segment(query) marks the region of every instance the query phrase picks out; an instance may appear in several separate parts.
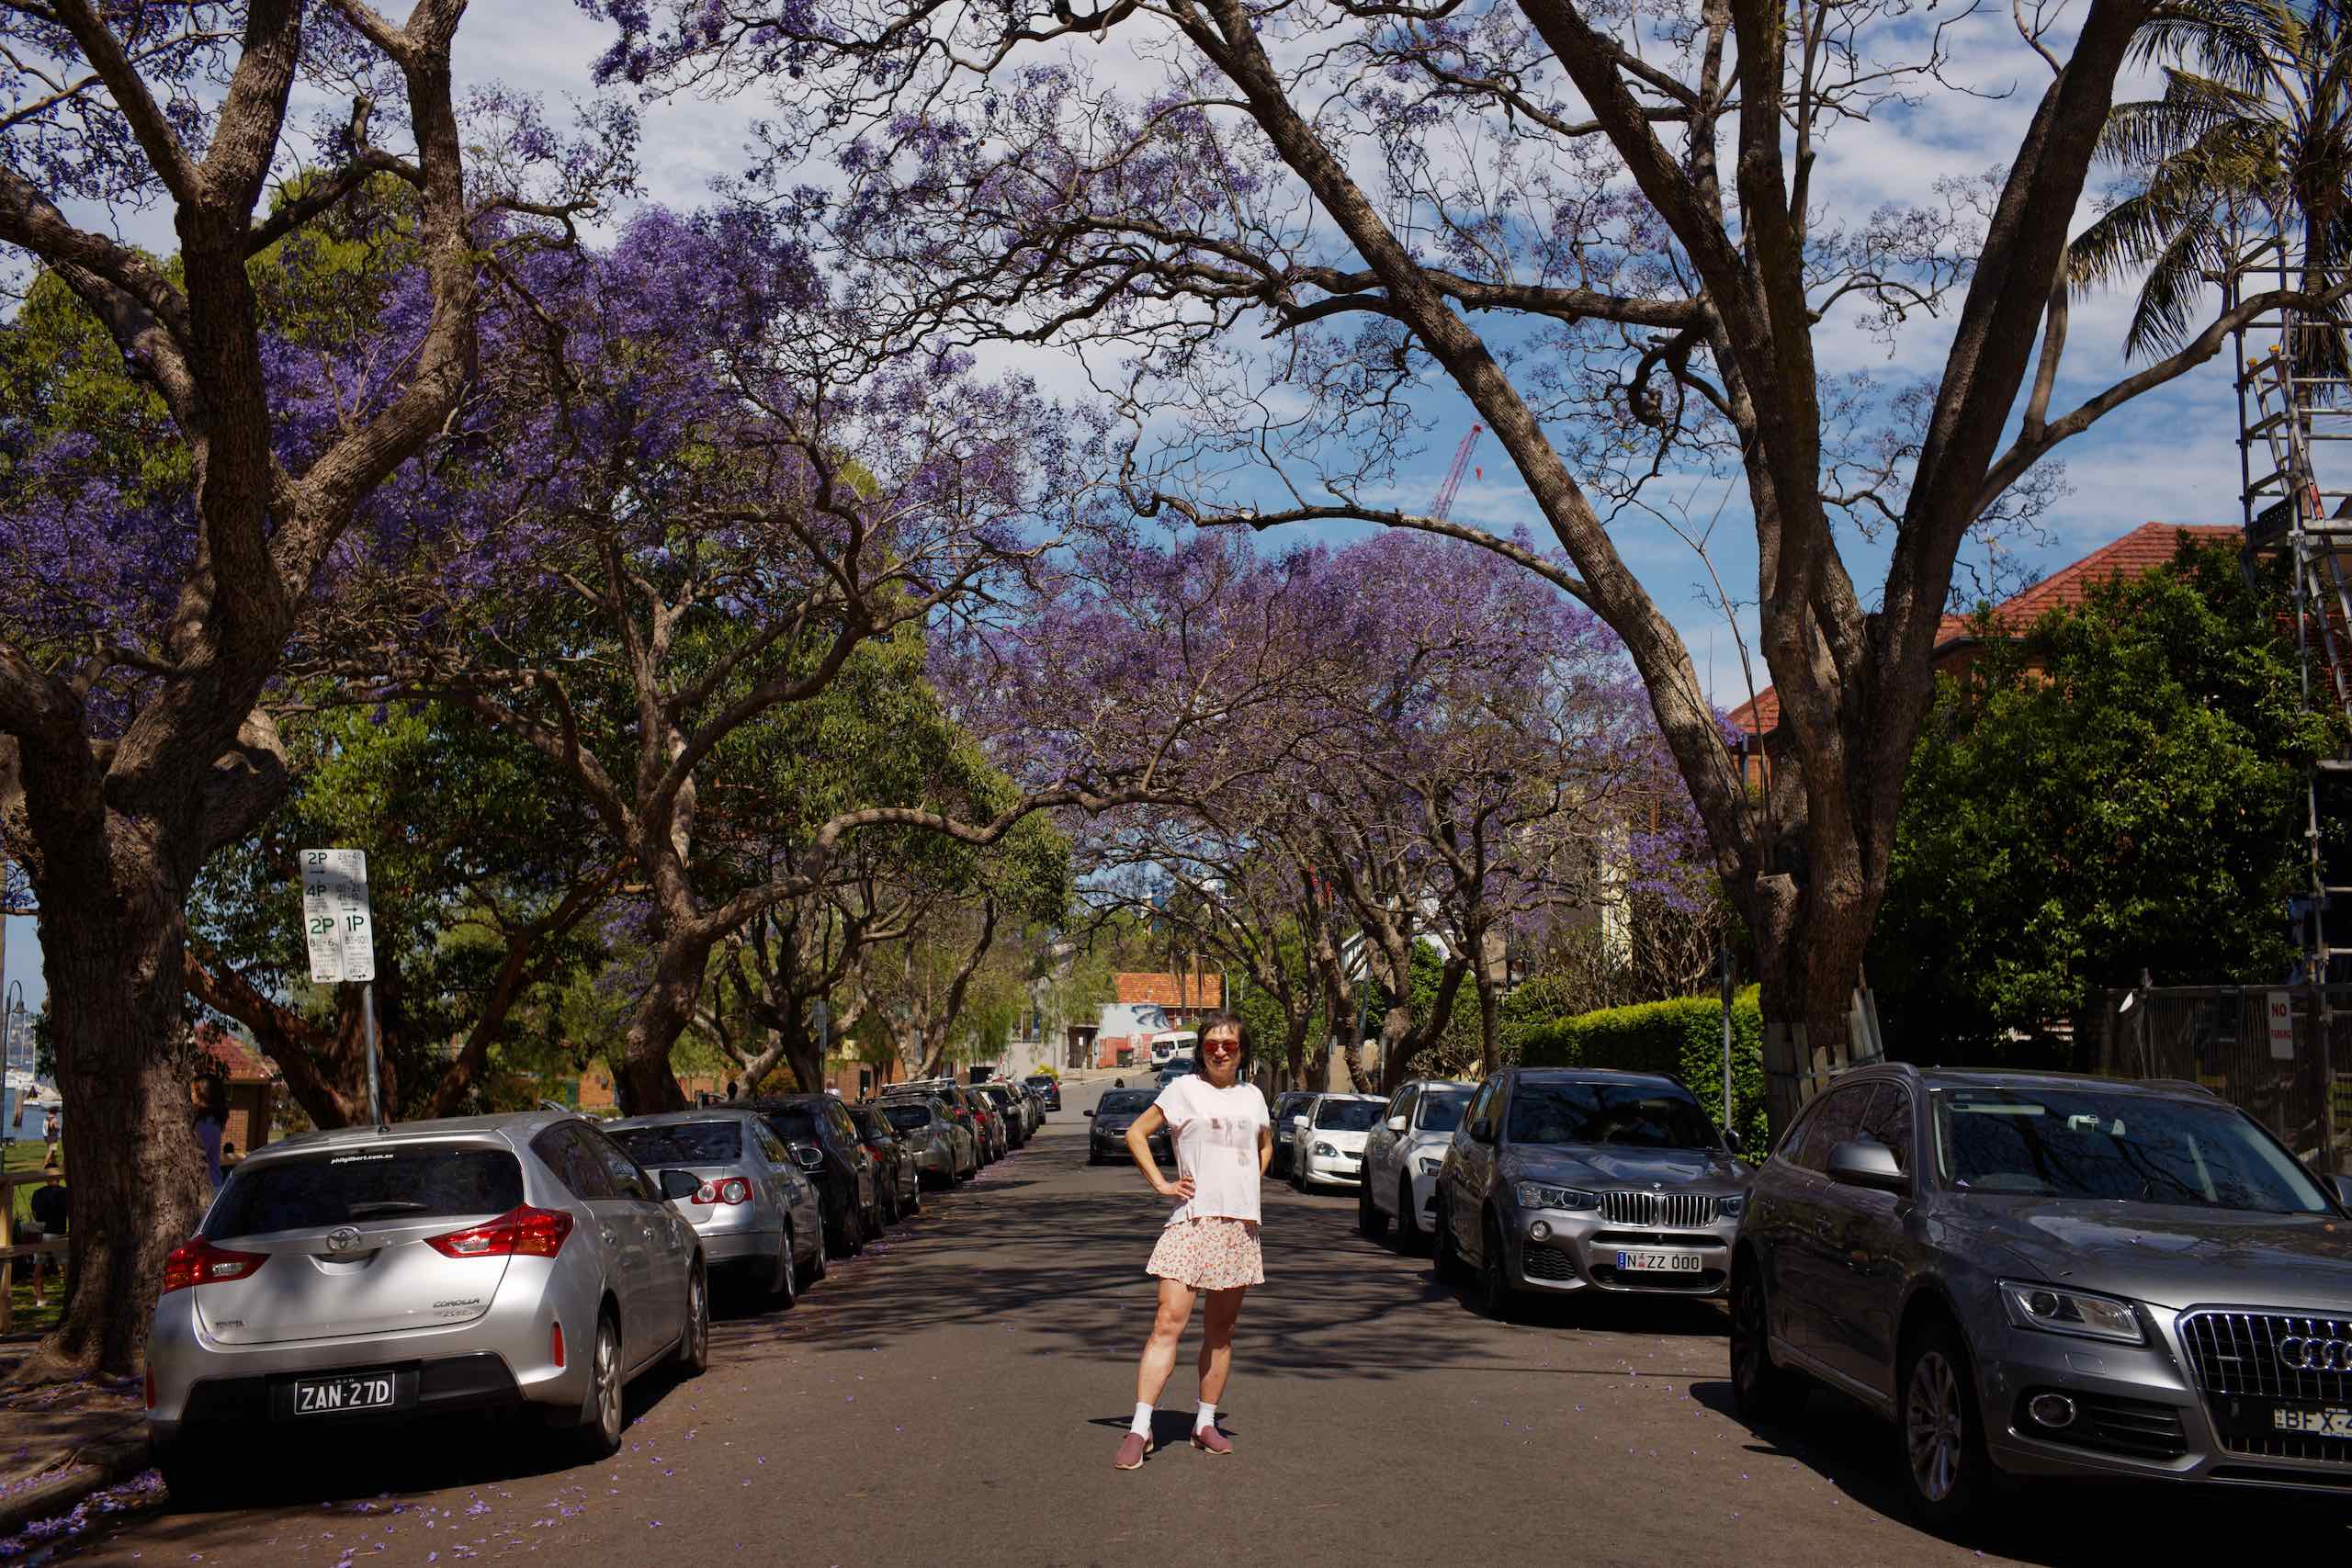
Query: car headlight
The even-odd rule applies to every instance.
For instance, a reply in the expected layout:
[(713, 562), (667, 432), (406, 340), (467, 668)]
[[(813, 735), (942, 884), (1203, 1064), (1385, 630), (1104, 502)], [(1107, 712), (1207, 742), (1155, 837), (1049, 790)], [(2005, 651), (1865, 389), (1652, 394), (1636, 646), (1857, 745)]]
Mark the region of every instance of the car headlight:
[(1329, 1143), (1317, 1141), (1313, 1146), (1312, 1153), (1315, 1156), (1336, 1157), (1340, 1151)]
[(2129, 1301), (2034, 1282), (2004, 1280), (1998, 1285), (2011, 1323), (2018, 1326), (2066, 1335), (2134, 1344), (2146, 1342), (2135, 1307)]
[(1597, 1209), (1600, 1204), (1599, 1195), (1588, 1190), (1521, 1182), (1517, 1188), (1518, 1201), (1522, 1208), (1576, 1211)]
[(1742, 1194), (1719, 1197), (1716, 1201), (1718, 1217), (1725, 1219), (1736, 1219), (1744, 1213), (1747, 1197)]
[(1443, 1162), (1442, 1156), (1420, 1156), (1417, 1162), (1419, 1173), (1426, 1176), (1435, 1175), (1442, 1169)]

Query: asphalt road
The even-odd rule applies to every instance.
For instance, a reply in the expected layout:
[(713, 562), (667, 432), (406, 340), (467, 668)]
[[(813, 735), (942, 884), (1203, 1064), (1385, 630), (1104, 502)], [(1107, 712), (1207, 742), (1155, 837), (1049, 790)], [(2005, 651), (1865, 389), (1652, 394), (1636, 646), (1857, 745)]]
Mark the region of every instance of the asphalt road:
[(1043, 1136), (837, 1271), (789, 1314), (722, 1313), (706, 1377), (636, 1385), (626, 1447), (612, 1462), (567, 1470), (504, 1427), (417, 1428), (393, 1443), (308, 1458), (254, 1449), (262, 1491), (232, 1506), (180, 1506), (130, 1517), (72, 1552), (78, 1562), (423, 1565), (543, 1553), (569, 1563), (1023, 1564), (1430, 1562), (1789, 1564), (2179, 1562), (2200, 1542), (2299, 1562), (2343, 1561), (2352, 1505), (2081, 1485), (2026, 1491), (1982, 1539), (1947, 1542), (1904, 1523), (1894, 1488), (1893, 1438), (1860, 1412), (1821, 1396), (1799, 1429), (1758, 1434), (1731, 1416), (1721, 1312), (1697, 1303), (1584, 1303), (1522, 1326), (1486, 1322), (1432, 1280), (1428, 1261), (1355, 1235), (1352, 1197), (1265, 1192), (1268, 1283), (1246, 1305), (1223, 1413), (1237, 1455), (1216, 1460), (1184, 1445), (1194, 1393), (1189, 1339), (1161, 1408), (1160, 1451), (1137, 1473), (1109, 1463), (1132, 1407), (1133, 1361), (1152, 1313), (1153, 1287), (1141, 1269), (1164, 1210), (1130, 1168), (1086, 1168), (1080, 1112), (1095, 1089), (1075, 1092)]

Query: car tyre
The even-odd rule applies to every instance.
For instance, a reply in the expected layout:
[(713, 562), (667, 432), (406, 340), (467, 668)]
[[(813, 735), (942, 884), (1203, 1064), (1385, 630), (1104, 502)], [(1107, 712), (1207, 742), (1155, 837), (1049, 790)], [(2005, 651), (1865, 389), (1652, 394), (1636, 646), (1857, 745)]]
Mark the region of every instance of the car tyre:
[(1378, 1209), (1373, 1196), (1373, 1186), (1368, 1179), (1360, 1183), (1358, 1223), (1360, 1233), (1367, 1238), (1377, 1240), (1386, 1235), (1389, 1226), (1389, 1216)]
[(919, 1172), (911, 1195), (904, 1201), (901, 1212), (902, 1217), (918, 1217), (922, 1214), (923, 1203), (923, 1185)]
[(624, 1386), (620, 1336), (616, 1320), (608, 1309), (600, 1313), (590, 1360), (590, 1384), (579, 1417), (574, 1445), (582, 1458), (589, 1461), (603, 1461), (619, 1450), (625, 1431)]
[(1510, 1281), (1504, 1239), (1498, 1225), (1491, 1213), (1487, 1216), (1482, 1226), (1482, 1254), (1476, 1279), (1480, 1309), (1483, 1314), (1498, 1323), (1514, 1322), (1518, 1296)]
[(1771, 1359), (1766, 1287), (1759, 1264), (1749, 1258), (1736, 1262), (1729, 1343), (1734, 1405), (1741, 1420), (1764, 1426), (1792, 1419), (1801, 1411), (1806, 1391), (1802, 1373), (1775, 1365)]
[(707, 1276), (700, 1261), (690, 1266), (687, 1280), (686, 1314), (673, 1362), (680, 1376), (690, 1379), (699, 1376), (708, 1369), (710, 1315)]
[(1905, 1487), (1914, 1515), (1932, 1529), (1948, 1529), (1968, 1519), (1989, 1483), (1991, 1468), (1973, 1380), (1973, 1364), (1959, 1333), (1946, 1323), (1931, 1320), (1916, 1332), (1905, 1345), (1899, 1382), (1898, 1429)]
[(814, 1249), (806, 1278), (806, 1283), (812, 1285), (825, 1280), (829, 1268), (827, 1240), (820, 1208), (818, 1228), (817, 1245)]
[(1417, 1251), (1425, 1236), (1418, 1224), (1413, 1206), (1410, 1179), (1407, 1177), (1400, 1179), (1396, 1220), (1396, 1246), (1400, 1251)]
[(777, 1261), (767, 1292), (769, 1304), (775, 1310), (788, 1310), (797, 1303), (798, 1294), (797, 1265), (792, 1234), (788, 1228), (784, 1231)]
[(152, 1456), (154, 1468), (162, 1474), (175, 1508), (185, 1510), (218, 1504), (232, 1494), (240, 1475), (219, 1445), (201, 1446), (184, 1437), (169, 1443), (154, 1445)]
[(1433, 1266), (1435, 1276), (1440, 1282), (1450, 1285), (1462, 1283), (1467, 1274), (1455, 1241), (1448, 1200), (1441, 1196), (1438, 1206)]

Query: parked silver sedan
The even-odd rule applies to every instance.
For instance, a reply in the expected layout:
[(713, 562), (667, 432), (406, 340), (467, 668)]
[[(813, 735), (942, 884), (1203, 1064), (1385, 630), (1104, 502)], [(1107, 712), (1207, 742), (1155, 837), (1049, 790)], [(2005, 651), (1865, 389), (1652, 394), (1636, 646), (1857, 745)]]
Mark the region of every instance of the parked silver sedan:
[(666, 1199), (689, 1193), (695, 1179), (681, 1170), (656, 1181), (594, 1124), (571, 1112), (531, 1112), (296, 1135), (249, 1155), (216, 1195), (197, 1236), (170, 1255), (148, 1347), (146, 1404), (154, 1456), (174, 1491), (191, 1495), (245, 1461), (242, 1429), (275, 1427), (315, 1448), (389, 1420), (448, 1411), (506, 1408), (537, 1412), (591, 1458), (610, 1455), (622, 1442), (624, 1382), (668, 1357), (691, 1376), (708, 1362), (708, 1303), (703, 1244)]
[(879, 1100), (877, 1108), (912, 1149), (919, 1179), (941, 1189), (956, 1185), (978, 1173), (978, 1163), (976, 1140), (969, 1130), (955, 1122), (943, 1100), (932, 1096), (901, 1095)]
[(698, 1183), (693, 1193), (673, 1199), (673, 1208), (698, 1232), (709, 1269), (737, 1271), (780, 1307), (796, 1303), (802, 1284), (821, 1280), (826, 1272), (819, 1195), (793, 1156), (761, 1116), (747, 1110), (704, 1109), (619, 1120), (603, 1124), (606, 1133), (645, 1168), (658, 1176), (683, 1169)]

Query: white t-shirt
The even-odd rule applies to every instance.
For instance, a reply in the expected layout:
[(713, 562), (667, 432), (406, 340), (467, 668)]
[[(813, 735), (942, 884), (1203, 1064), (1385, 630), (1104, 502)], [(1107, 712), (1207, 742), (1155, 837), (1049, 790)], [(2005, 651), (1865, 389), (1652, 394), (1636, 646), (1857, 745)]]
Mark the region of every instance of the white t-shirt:
[(1271, 1123), (1267, 1103), (1257, 1087), (1244, 1082), (1220, 1090), (1198, 1074), (1185, 1074), (1170, 1083), (1154, 1101), (1170, 1127), (1180, 1175), (1193, 1179), (1194, 1197), (1176, 1207), (1167, 1222), (1170, 1224), (1195, 1218), (1235, 1218), (1257, 1224), (1261, 1219), (1259, 1134)]

